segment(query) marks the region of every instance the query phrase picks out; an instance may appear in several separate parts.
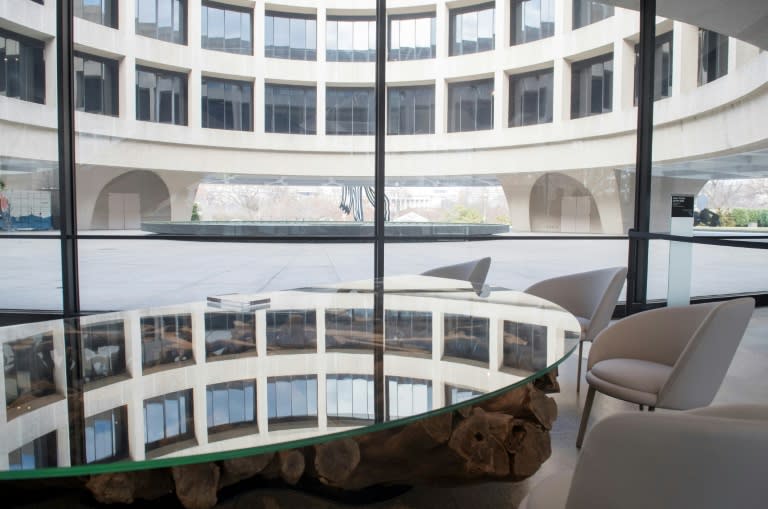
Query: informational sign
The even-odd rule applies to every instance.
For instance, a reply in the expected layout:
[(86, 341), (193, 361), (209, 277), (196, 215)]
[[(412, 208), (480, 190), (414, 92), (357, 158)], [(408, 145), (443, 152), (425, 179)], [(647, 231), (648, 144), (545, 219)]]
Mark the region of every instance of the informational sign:
[[(668, 286), (667, 306), (684, 306), (690, 303), (692, 248), (693, 244), (688, 242), (670, 242), (669, 251)], [(691, 237), (693, 233), (694, 211), (694, 196), (673, 194), (671, 197), (670, 230), (671, 235)]]

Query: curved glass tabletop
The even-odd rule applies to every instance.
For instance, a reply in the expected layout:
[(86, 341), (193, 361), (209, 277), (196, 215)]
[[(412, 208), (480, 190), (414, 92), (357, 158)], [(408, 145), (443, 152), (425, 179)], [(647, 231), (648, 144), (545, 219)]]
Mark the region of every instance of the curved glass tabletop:
[(208, 301), (111, 313), (0, 328), (4, 373), (0, 419), (0, 479), (33, 478), (123, 471), (223, 459), (297, 447), (395, 426), (491, 397), (537, 378), (555, 367), (573, 351), (581, 334), (577, 319), (557, 305), (521, 292), (486, 287), (478, 293), (467, 282), (421, 276), (384, 278), (375, 291), (371, 281), (260, 294), (211, 296)]

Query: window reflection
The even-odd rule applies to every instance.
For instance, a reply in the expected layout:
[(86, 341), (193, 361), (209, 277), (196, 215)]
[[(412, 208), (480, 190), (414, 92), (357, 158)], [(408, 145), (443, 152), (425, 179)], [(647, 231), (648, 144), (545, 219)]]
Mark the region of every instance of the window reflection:
[(457, 9), (451, 9), (450, 14), (450, 55), (460, 55), (492, 50), (495, 46), (494, 15), (495, 11), (493, 2)]
[(57, 441), (56, 432), (53, 431), (45, 435), (36, 439), (9, 453), (9, 470), (26, 470), (57, 466)]
[[(672, 32), (668, 32), (664, 34), (656, 35), (655, 40), (654, 63), (654, 71), (653, 94), (654, 100), (670, 97), (672, 93)], [(638, 99), (639, 77), (639, 43), (635, 47), (634, 88), (634, 103), (636, 106)]]
[(445, 384), (445, 399), (447, 405), (458, 404), (481, 395), (484, 393), (476, 390)]
[(186, 44), (186, 0), (136, 0), (136, 11), (135, 28), (136, 34), (178, 44)]
[[(74, 0), (73, 4), (74, 16), (96, 23), (113, 28), (118, 28), (118, 17), (117, 0)], [(38, 1), (42, 4), (42, 0)]]
[(140, 321), (142, 338), (142, 365), (145, 370), (152, 367), (183, 362), (193, 360), (192, 345), (191, 315), (187, 314), (173, 315), (142, 317)]
[(490, 319), (468, 315), (446, 314), (444, 318), (444, 355), (446, 356), (482, 362), (487, 364), (489, 360), (489, 331)]
[(56, 392), (54, 377), (53, 342), (53, 335), (49, 333), (31, 336), (15, 341), (3, 344), (3, 350), (6, 402), (8, 409), (20, 410), (24, 408), (33, 400)]
[(522, 370), (528, 372), (544, 369), (547, 365), (547, 326), (505, 321), (503, 331), (503, 365), (510, 368)]
[(240, 131), (253, 131), (252, 113), (253, 93), (253, 88), (250, 82), (216, 79), (203, 76), (202, 81), (202, 127)]
[(327, 407), (326, 412), (330, 423), (341, 423), (347, 419), (372, 421), (375, 417), (374, 398), (374, 384), (372, 375), (346, 374), (327, 375), (326, 384), (326, 401)]
[(605, 113), (612, 111), (613, 66), (613, 53), (580, 62), (573, 62), (572, 68), (571, 118), (576, 118)]
[(392, 135), (427, 134), (433, 134), (435, 130), (435, 89), (434, 85), (422, 86), (388, 87), (388, 125), (387, 134)]
[(92, 463), (128, 457), (128, 441), (127, 406), (121, 406), (85, 419), (85, 441), (86, 463)]
[(385, 338), (386, 350), (391, 351), (423, 352), (432, 353), (432, 312), (425, 312), (385, 310)]
[(512, 11), (511, 30), (511, 44), (516, 45), (554, 36), (554, 0), (516, 0)]
[(727, 74), (728, 70), (728, 37), (724, 35), (708, 30), (699, 28), (699, 50), (698, 83), (700, 86), (715, 80)]
[(459, 132), (481, 130), (488, 130), (493, 128), (493, 107), (494, 79), (480, 80), (448, 84), (448, 100), (449, 104), (448, 119), (449, 125), (448, 132)]
[(393, 16), (389, 16), (388, 60), (393, 61), (400, 61), (436, 58), (435, 13), (426, 13), (424, 14), (413, 14)]
[(392, 420), (427, 412), (432, 410), (432, 381), (428, 380), (406, 377), (386, 376), (387, 396), (387, 419)]
[(526, 74), (510, 76), (509, 127), (521, 126), (552, 122), (553, 116), (553, 70), (549, 69)]
[(0, 29), (0, 95), (41, 104), (45, 102), (45, 64), (43, 55), (44, 49), (44, 43), (30, 38)]
[(125, 338), (124, 325), (122, 320), (82, 326), (82, 346), (83, 350), (82, 369), (84, 380), (88, 382), (107, 377), (118, 375), (126, 372)]
[(187, 76), (183, 74), (162, 70), (153, 69), (137, 66), (136, 73), (136, 120), (183, 125), (187, 125)]
[(242, 9), (227, 5), (205, 2), (201, 6), (201, 48), (239, 54), (251, 55), (253, 53), (252, 46), (252, 11), (248, 9)]
[(256, 426), (256, 393), (255, 389), (256, 383), (253, 379), (210, 385), (206, 387), (207, 424), (209, 432), (216, 432), (225, 431), (239, 427), (251, 427)]
[(367, 308), (359, 308), (357, 309), (327, 309), (325, 315), (326, 337), (326, 350), (337, 349), (356, 348), (369, 349), (373, 346), (373, 309)]
[(265, 57), (315, 61), (317, 57), (316, 42), (317, 21), (314, 16), (291, 13), (282, 13), (268, 10), (265, 15)]
[(573, 28), (577, 29), (607, 18), (614, 15), (614, 6), (605, 4), (594, 0), (573, 0)]
[(317, 375), (298, 375), (283, 377), (269, 377), (267, 382), (268, 406), (268, 416), (270, 428), (275, 424), (294, 422), (300, 422), (304, 424), (317, 425)]
[(148, 451), (194, 437), (192, 389), (171, 393), (144, 401), (145, 447)]
[(328, 87), (326, 91), (326, 135), (373, 135), (375, 128), (375, 96), (373, 88)]
[(326, 23), (326, 60), (344, 62), (374, 62), (376, 54), (375, 27), (375, 17), (354, 17), (328, 16)]
[(114, 116), (118, 116), (118, 65), (115, 61), (81, 53), (75, 53), (74, 60), (75, 84), (75, 108), (80, 111)]
[(265, 88), (265, 132), (272, 133), (311, 134), (316, 134), (316, 88), (312, 86), (281, 85), (266, 83)]
[(249, 352), (256, 353), (255, 318), (253, 314), (226, 312), (210, 312), (205, 314), (205, 333), (206, 355), (208, 359), (219, 357), (233, 356)]
[(305, 349), (317, 351), (317, 338), (316, 315), (315, 310), (271, 310), (266, 312), (266, 319), (267, 351), (275, 351), (286, 349)]

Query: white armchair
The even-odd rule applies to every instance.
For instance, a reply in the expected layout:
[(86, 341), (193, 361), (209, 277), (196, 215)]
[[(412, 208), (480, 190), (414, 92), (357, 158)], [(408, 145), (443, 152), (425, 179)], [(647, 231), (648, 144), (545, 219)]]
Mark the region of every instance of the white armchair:
[(732, 507), (742, 509), (764, 509), (768, 500), (768, 485), (765, 481), (765, 474), (768, 470), (768, 405), (724, 405), (674, 413), (622, 413), (609, 416), (597, 423), (587, 436), (574, 471), (566, 471), (544, 479), (531, 490), (518, 509), (678, 509), (682, 508), (717, 509)]
[(489, 270), (491, 259), (490, 257), (483, 258), (462, 263), (434, 268), (424, 272), (420, 275), (462, 280), (470, 282), (477, 292), (482, 288)]
[(589, 354), (586, 378), (589, 388), (583, 411), (576, 447), (581, 445), (596, 391), (616, 398), (653, 408), (688, 409), (709, 405), (719, 388), (747, 326), (754, 308), (754, 298), (741, 298), (727, 301), (651, 310), (629, 316), (617, 322), (597, 336)]
[(625, 267), (612, 267), (603, 269), (566, 275), (539, 281), (525, 290), (526, 293), (540, 297), (555, 303), (577, 317), (582, 329), (582, 336), (579, 343), (577, 377), (577, 394), (580, 389), (583, 341), (592, 341), (609, 323), (628, 272)]

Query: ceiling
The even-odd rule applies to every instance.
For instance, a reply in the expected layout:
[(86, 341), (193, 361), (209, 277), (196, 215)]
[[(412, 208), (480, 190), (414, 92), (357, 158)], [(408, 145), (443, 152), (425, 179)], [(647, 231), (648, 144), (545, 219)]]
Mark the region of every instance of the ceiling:
[[(763, 49), (768, 49), (768, 0), (656, 0), (657, 15), (676, 20), (725, 34), (755, 45)], [(639, 10), (640, 0), (599, 0), (603, 3), (610, 4), (628, 9)]]

